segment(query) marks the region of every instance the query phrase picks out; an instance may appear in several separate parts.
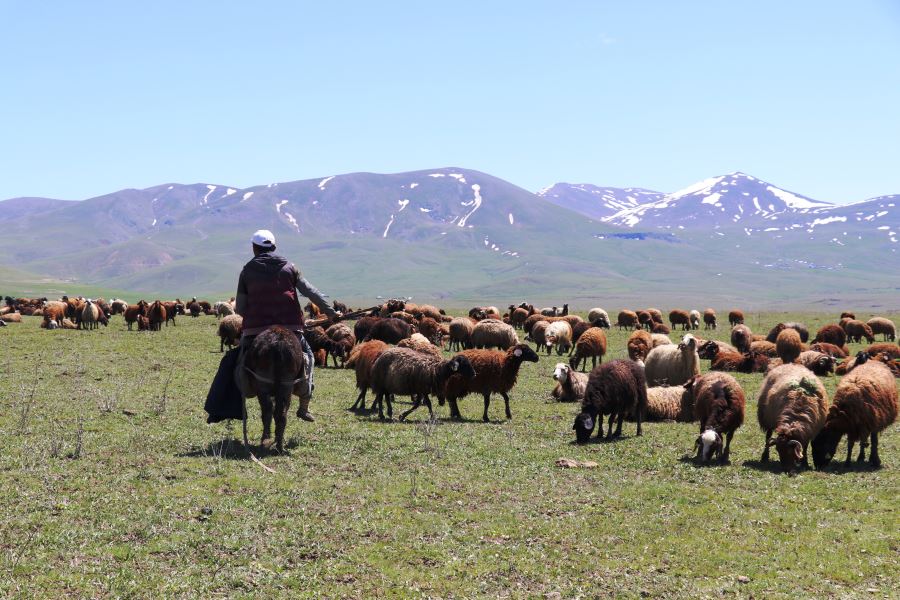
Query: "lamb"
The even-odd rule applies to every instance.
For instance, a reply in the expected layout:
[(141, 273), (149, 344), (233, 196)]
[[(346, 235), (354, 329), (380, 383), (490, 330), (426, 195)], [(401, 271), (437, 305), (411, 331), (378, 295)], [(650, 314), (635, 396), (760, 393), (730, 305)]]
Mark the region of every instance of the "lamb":
[(843, 347), (839, 347), (833, 344), (824, 342), (817, 342), (810, 345), (810, 350), (820, 352), (836, 358), (847, 358), (849, 355), (849, 351), (845, 344)]
[(635, 312), (628, 310), (623, 310), (618, 313), (617, 320), (617, 325), (621, 331), (621, 329), (636, 329), (640, 327), (637, 315)]
[(652, 335), (644, 330), (635, 330), (629, 337), (626, 343), (628, 357), (633, 361), (645, 359), (653, 347)]
[(862, 321), (854, 320), (850, 320), (845, 323), (844, 328), (849, 341), (860, 343), (862, 338), (865, 338), (869, 344), (874, 343), (874, 335), (870, 326)]
[(476, 324), (472, 331), (471, 340), (473, 346), (478, 349), (495, 347), (502, 350), (505, 350), (518, 344), (519, 340), (514, 328), (496, 319), (484, 319)]
[[(691, 385), (693, 380), (683, 385), (673, 386), (655, 386), (647, 389), (647, 407), (644, 416), (644, 422), (663, 421), (690, 422), (694, 420), (694, 398)], [(630, 420), (634, 415), (629, 415)]]
[(370, 386), (372, 366), (377, 359), (389, 346), (380, 340), (370, 340), (362, 343), (354, 347), (345, 366), (355, 368), (356, 386), (359, 391), (359, 395), (350, 409), (364, 411), (366, 393)]
[(580, 373), (564, 363), (557, 363), (553, 373), (553, 378), (557, 383), (552, 393), (552, 397), (560, 402), (579, 402), (583, 400), (588, 380), (588, 375), (584, 373)]
[(609, 329), (611, 325), (607, 311), (599, 307), (597, 308), (592, 308), (588, 313), (587, 321), (594, 326)]
[[(597, 438), (601, 438), (603, 433), (602, 420), (604, 415), (610, 415), (606, 440), (621, 436), (622, 424), (625, 416), (630, 413), (635, 415), (637, 426), (636, 436), (642, 435), (642, 420), (647, 408), (647, 389), (644, 369), (638, 362), (618, 359), (599, 366), (590, 373), (581, 412), (576, 416), (573, 426), (579, 445), (588, 442), (593, 431), (595, 424), (599, 422)], [(618, 416), (617, 428), (614, 435), (611, 427)]]
[(442, 358), (441, 349), (430, 342), (426, 337), (419, 333), (414, 333), (411, 337), (400, 341), (397, 346), (414, 350), (418, 352), (425, 353), (440, 359)]
[(701, 316), (700, 312), (696, 310), (691, 310), (689, 313), (690, 323), (691, 329), (695, 330), (699, 328), (700, 324)]
[(669, 321), (673, 330), (677, 329), (678, 324), (682, 326), (682, 330), (687, 330), (690, 326), (690, 314), (684, 310), (676, 309), (669, 312)]
[[(150, 331), (150, 323), (149, 319), (146, 315), (140, 314), (136, 319), (138, 327), (138, 331)], [(67, 318), (63, 323), (64, 327), (62, 328), (68, 328), (64, 325), (66, 325)]]
[(399, 416), (401, 421), (423, 403), (428, 407), (430, 416), (434, 415), (429, 395), (440, 394), (445, 384), (452, 375), (467, 381), (475, 378), (475, 372), (469, 360), (464, 355), (457, 355), (447, 360), (406, 348), (395, 347), (384, 350), (372, 366), (371, 379), (371, 386), (376, 395), (375, 403), (379, 406), (379, 417), (384, 420), (383, 402), (386, 398), (388, 419), (393, 418), (392, 403), (394, 395), (410, 395), (413, 399), (413, 406)]
[(795, 364), (786, 364), (773, 369), (765, 378), (757, 400), (757, 415), (759, 424), (765, 433), (766, 444), (761, 459), (763, 463), (768, 463), (770, 446), (775, 446), (783, 469), (793, 475), (801, 463), (808, 467), (807, 447), (824, 426), (828, 401), (826, 392), (819, 379), (808, 368)]
[(796, 361), (802, 351), (800, 334), (795, 330), (791, 328), (785, 328), (777, 335), (776, 344), (776, 350), (779, 357), (785, 365)]
[(700, 434), (695, 443), (698, 456), (704, 463), (717, 456), (721, 464), (728, 464), (730, 454), (730, 444), (735, 431), (743, 424), (746, 404), (744, 392), (736, 380), (730, 375), (723, 373), (710, 373), (694, 380), (692, 387), (695, 399), (694, 411), (700, 423)]
[(243, 316), (236, 314), (231, 314), (226, 316), (219, 322), (218, 329), (218, 335), (220, 338), (220, 352), (224, 352), (224, 346), (228, 345), (230, 349), (239, 344), (242, 333), (242, 326)]
[(865, 460), (866, 437), (871, 439), (870, 466), (878, 469), (881, 465), (878, 449), (878, 434), (894, 422), (898, 413), (898, 394), (894, 377), (888, 368), (881, 363), (869, 361), (861, 365), (841, 380), (835, 392), (834, 401), (828, 412), (823, 429), (812, 441), (813, 460), (817, 470), (826, 467), (833, 457), (842, 436), (846, 433), (848, 440), (847, 452), (845, 464), (849, 466), (854, 443), (860, 441), (859, 463)]
[(686, 334), (678, 345), (664, 345), (651, 349), (646, 358), (646, 380), (651, 385), (674, 385), (683, 384), (693, 377), (700, 374), (699, 365), (699, 357), (696, 350), (697, 346), (696, 339), (690, 334)]
[(750, 345), (753, 340), (753, 334), (749, 327), (739, 323), (732, 328), (730, 339), (732, 345), (740, 352), (750, 352)]
[(839, 347), (845, 346), (847, 340), (846, 337), (846, 333), (841, 326), (834, 324), (830, 324), (824, 326), (819, 329), (813, 341), (814, 342), (820, 342), (829, 343)]
[(535, 323), (531, 330), (530, 338), (535, 344), (535, 351), (540, 352), (543, 348), (549, 357), (553, 345), (546, 345), (546, 331), (550, 324), (548, 321), (540, 321)]
[(571, 349), (572, 345), (572, 327), (566, 321), (557, 321), (550, 324), (547, 328), (545, 334), (545, 343), (548, 348), (556, 347), (557, 355), (561, 355)]
[(734, 327), (735, 325), (739, 325), (743, 324), (745, 319), (744, 314), (741, 310), (734, 309), (729, 312), (728, 318), (730, 326)]
[(455, 345), (456, 350), (471, 349), (471, 335), (475, 325), (475, 321), (469, 317), (457, 317), (452, 319), (449, 325), (449, 339), (448, 350), (453, 350)]
[(512, 418), (509, 402), (509, 392), (514, 386), (523, 361), (538, 362), (538, 355), (525, 344), (518, 344), (505, 351), (495, 350), (467, 350), (457, 355), (466, 357), (476, 372), (474, 380), (455, 375), (447, 380), (444, 391), (445, 397), (450, 406), (451, 418), (462, 419), (456, 400), (470, 393), (481, 393), (484, 399), (483, 421), (488, 422), (488, 411), (491, 393), (498, 393), (504, 398), (507, 420)]
[(884, 341), (894, 341), (896, 338), (896, 332), (894, 323), (889, 319), (882, 317), (874, 317), (865, 323), (870, 327), (873, 335), (882, 334)]
[(372, 324), (365, 340), (377, 339), (390, 344), (396, 344), (401, 340), (410, 337), (414, 331), (413, 327), (402, 320), (394, 318), (383, 318)]
[(584, 372), (588, 357), (592, 358), (592, 368), (597, 367), (598, 357), (600, 364), (607, 350), (607, 339), (603, 330), (597, 327), (589, 327), (580, 337), (578, 341), (575, 345), (574, 354), (570, 360), (570, 366), (577, 371), (580, 362)]
[(704, 325), (704, 329), (711, 329), (715, 330), (717, 326), (717, 317), (715, 312), (713, 308), (708, 308), (704, 310), (703, 317)]

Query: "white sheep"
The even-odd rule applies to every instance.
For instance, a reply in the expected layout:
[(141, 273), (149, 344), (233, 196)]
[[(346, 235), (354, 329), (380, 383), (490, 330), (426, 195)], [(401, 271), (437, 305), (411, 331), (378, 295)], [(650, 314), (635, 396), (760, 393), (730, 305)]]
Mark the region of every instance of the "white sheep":
[(683, 384), (693, 377), (700, 374), (699, 365), (699, 357), (697, 353), (697, 340), (690, 334), (686, 334), (677, 346), (672, 344), (658, 346), (651, 349), (645, 360), (646, 379), (649, 386), (669, 385), (670, 386)]
[(570, 350), (572, 346), (572, 337), (573, 333), (571, 325), (565, 321), (554, 321), (548, 326), (545, 333), (545, 343), (548, 349), (555, 346), (557, 354), (560, 355)]

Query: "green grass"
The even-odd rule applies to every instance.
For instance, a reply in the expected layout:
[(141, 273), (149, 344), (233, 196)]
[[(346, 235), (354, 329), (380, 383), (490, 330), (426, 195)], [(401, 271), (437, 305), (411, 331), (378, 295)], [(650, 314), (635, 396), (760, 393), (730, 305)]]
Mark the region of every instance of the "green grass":
[[(289, 417), (287, 455), (262, 457), (277, 473), (271, 474), (245, 459), (238, 442), (240, 424), (206, 426), (202, 402), (219, 359), (214, 318), (184, 319), (156, 334), (128, 332), (118, 316), (108, 328), (93, 332), (40, 330), (37, 317), (2, 329), (0, 443), (0, 597), (554, 597), (715, 597), (724, 593), (747, 597), (895, 597), (900, 583), (900, 521), (897, 505), (900, 436), (895, 425), (881, 437), (882, 470), (804, 472), (794, 478), (756, 464), (764, 442), (755, 420), (755, 398), (762, 376), (738, 375), (748, 397), (747, 421), (734, 437), (730, 467), (699, 468), (689, 460), (697, 424), (651, 423), (641, 438), (634, 437), (634, 424), (626, 424), (623, 441), (575, 447), (570, 426), (577, 407), (549, 402), (555, 356), (525, 366), (512, 396), (513, 421), (505, 422), (500, 398), (491, 403), (491, 424), (480, 422), (481, 400), (470, 396), (459, 404), (468, 422), (446, 422), (447, 407), (437, 408), (438, 423), (429, 426), (422, 408), (406, 423), (387, 423), (346, 411), (355, 397), (351, 371), (318, 369), (314, 425)], [(753, 315), (747, 323), (759, 332), (784, 319), (803, 320), (814, 332), (828, 314), (772, 314)], [(599, 462), (597, 469), (559, 469), (553, 463), (562, 457)], [(611, 358), (624, 356), (625, 332), (610, 331)], [(251, 442), (257, 443), (261, 429), (256, 401), (250, 401)], [(831, 376), (824, 381), (831, 395), (837, 380)]]

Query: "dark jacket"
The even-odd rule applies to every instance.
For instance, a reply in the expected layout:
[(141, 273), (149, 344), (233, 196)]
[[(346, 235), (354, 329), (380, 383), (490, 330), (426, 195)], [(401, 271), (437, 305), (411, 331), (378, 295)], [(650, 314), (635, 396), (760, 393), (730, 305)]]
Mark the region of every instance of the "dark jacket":
[(335, 312), (319, 291), (306, 281), (295, 266), (284, 258), (268, 251), (256, 256), (245, 265), (239, 278), (236, 300), (236, 312), (243, 316), (243, 335), (256, 335), (272, 325), (279, 325), (295, 331), (301, 330), (303, 326), (303, 317), (297, 291), (309, 298), (328, 316), (335, 317)]

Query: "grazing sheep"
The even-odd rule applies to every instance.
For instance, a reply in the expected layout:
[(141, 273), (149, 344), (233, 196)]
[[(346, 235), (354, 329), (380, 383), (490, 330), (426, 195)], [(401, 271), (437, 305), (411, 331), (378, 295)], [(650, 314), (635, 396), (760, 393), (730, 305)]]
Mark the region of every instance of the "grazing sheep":
[(649, 331), (652, 329), (653, 321), (651, 314), (649, 312), (641, 310), (637, 310), (636, 313), (638, 317), (638, 321), (641, 326), (645, 329)]
[(701, 316), (700, 312), (696, 310), (691, 310), (689, 314), (690, 322), (690, 327), (694, 330), (699, 329), (700, 326)]
[(878, 434), (895, 421), (898, 413), (898, 394), (896, 384), (890, 370), (881, 363), (869, 361), (861, 365), (841, 380), (835, 392), (834, 401), (828, 412), (823, 429), (812, 441), (813, 462), (818, 470), (827, 466), (833, 457), (842, 436), (846, 433), (848, 440), (847, 452), (845, 464), (849, 465), (854, 443), (860, 441), (859, 463), (865, 460), (866, 437), (871, 438), (870, 466), (876, 468), (881, 466), (878, 450)]
[(541, 350), (545, 350), (548, 356), (551, 354), (552, 345), (546, 345), (546, 331), (550, 324), (548, 321), (539, 321), (533, 325), (530, 335), (530, 339), (535, 343), (535, 351), (539, 353)]
[(577, 371), (564, 363), (557, 363), (553, 373), (553, 378), (557, 383), (552, 393), (552, 397), (560, 402), (579, 402), (583, 400), (588, 380), (588, 375)]
[(358, 342), (360, 343), (366, 340), (374, 324), (381, 320), (381, 317), (370, 315), (359, 318), (354, 325), (354, 334)]
[[(647, 389), (647, 406), (644, 418), (644, 422), (665, 421), (688, 422), (694, 421), (694, 397), (692, 389), (692, 380), (683, 385), (671, 386), (655, 386)], [(633, 415), (629, 414), (629, 420), (634, 419)]]
[(350, 410), (365, 411), (365, 397), (371, 381), (371, 368), (375, 361), (389, 346), (380, 340), (370, 340), (362, 343), (354, 347), (345, 366), (355, 370), (356, 386), (359, 391), (359, 395)]
[(397, 345), (397, 347), (402, 347), (425, 353), (440, 359), (442, 356), (441, 349), (430, 342), (426, 337), (419, 333), (415, 333), (409, 338), (400, 341)]
[(605, 333), (601, 328), (595, 327), (589, 327), (580, 337), (574, 348), (574, 354), (570, 360), (570, 367), (577, 370), (580, 362), (584, 372), (589, 356), (592, 360), (592, 368), (597, 366), (598, 359), (602, 364), (602, 357), (606, 354), (607, 348), (607, 339)]
[(227, 345), (230, 349), (239, 344), (242, 333), (242, 325), (243, 319), (241, 315), (231, 314), (226, 316), (219, 322), (218, 329), (218, 335), (220, 338), (220, 352), (224, 352), (224, 347)]
[(694, 380), (692, 388), (694, 395), (694, 411), (700, 423), (700, 434), (695, 443), (698, 456), (704, 463), (717, 456), (720, 463), (725, 464), (729, 462), (731, 440), (735, 431), (743, 424), (746, 404), (744, 392), (736, 380), (730, 375), (723, 373), (710, 373)]
[(646, 380), (651, 385), (674, 385), (683, 384), (693, 377), (700, 374), (696, 339), (690, 334), (686, 334), (678, 345), (664, 345), (651, 349), (645, 360)]
[(834, 372), (835, 362), (834, 357), (824, 353), (810, 350), (801, 352), (798, 358), (797, 362), (809, 369), (818, 376), (824, 376)]
[(428, 407), (430, 416), (434, 415), (429, 395), (440, 395), (445, 384), (452, 375), (462, 380), (470, 380), (475, 377), (475, 371), (467, 358), (461, 354), (446, 360), (407, 348), (396, 347), (387, 349), (381, 354), (372, 366), (371, 379), (371, 386), (376, 396), (375, 402), (379, 408), (379, 417), (384, 420), (383, 401), (387, 402), (388, 419), (393, 417), (392, 404), (394, 395), (410, 395), (413, 399), (413, 406), (399, 416), (403, 420), (423, 403)]
[(621, 310), (617, 316), (617, 325), (621, 331), (621, 329), (636, 329), (640, 327), (637, 315), (635, 312), (628, 310)]
[(587, 321), (593, 325), (601, 328), (610, 329), (611, 325), (607, 311), (601, 308), (592, 308), (588, 313)]
[[(637, 423), (637, 436), (642, 435), (642, 420), (647, 408), (647, 389), (644, 368), (637, 362), (619, 359), (600, 365), (590, 373), (582, 406), (582, 410), (576, 417), (573, 426), (578, 443), (582, 444), (588, 441), (593, 431), (595, 424), (599, 423), (597, 438), (603, 437), (602, 419), (604, 415), (609, 414), (608, 430), (606, 436), (608, 440), (621, 435), (623, 420), (627, 414), (633, 414)], [(618, 421), (615, 435), (611, 427), (618, 416)]]
[(821, 342), (817, 342), (810, 345), (810, 350), (820, 352), (836, 358), (846, 358), (849, 356), (849, 352), (846, 346), (839, 347), (831, 343)]
[(730, 311), (728, 317), (730, 326), (734, 327), (735, 325), (739, 325), (744, 323), (745, 319), (744, 314), (741, 310), (735, 309)]
[(513, 327), (502, 322), (496, 319), (484, 319), (476, 324), (472, 331), (471, 340), (473, 346), (478, 349), (489, 348), (497, 348), (503, 350), (513, 347), (519, 343), (518, 337)]
[(645, 359), (653, 347), (653, 343), (652, 334), (642, 330), (635, 330), (629, 337), (626, 343), (626, 347), (628, 356), (632, 361), (641, 360)]
[(774, 358), (778, 357), (778, 350), (776, 344), (765, 340), (752, 341), (749, 349), (750, 353), (754, 353), (764, 355), (770, 358)]
[(523, 361), (538, 362), (538, 355), (525, 344), (518, 344), (505, 351), (497, 350), (466, 350), (458, 355), (468, 359), (476, 374), (473, 380), (453, 375), (447, 380), (444, 390), (445, 397), (450, 407), (451, 418), (462, 419), (457, 403), (457, 400), (471, 393), (481, 393), (484, 399), (483, 422), (489, 422), (488, 411), (491, 393), (498, 393), (504, 398), (507, 420), (512, 418), (509, 402), (509, 393), (515, 384)]
[(526, 307), (516, 307), (512, 305), (510, 307), (510, 321), (514, 328), (521, 330), (525, 321), (532, 313)]
[(654, 321), (651, 326), (650, 331), (655, 334), (662, 334), (667, 335), (672, 332), (669, 327), (662, 323), (659, 323)]
[(651, 317), (654, 322), (662, 324), (663, 322), (663, 317), (662, 313), (659, 309), (653, 308), (649, 308), (645, 310), (650, 313)]
[(795, 329), (787, 328), (778, 333), (776, 341), (776, 349), (778, 356), (785, 365), (796, 361), (802, 351), (802, 344), (800, 335)]
[(652, 344), (651, 348), (657, 347), (657, 346), (673, 344), (672, 340), (667, 335), (656, 333), (652, 333), (651, 336)]
[(849, 320), (843, 325), (849, 341), (859, 343), (863, 337), (870, 344), (874, 342), (874, 335), (870, 326), (862, 321), (854, 320)]
[(678, 324), (682, 326), (682, 330), (688, 330), (691, 324), (690, 319), (690, 314), (684, 310), (676, 309), (669, 312), (669, 321), (673, 330), (677, 329)]
[(423, 316), (418, 323), (418, 332), (424, 336), (430, 343), (437, 345), (441, 345), (442, 331), (440, 322), (428, 316)]
[(556, 347), (557, 355), (561, 355), (571, 349), (572, 345), (572, 327), (565, 321), (556, 321), (549, 325), (545, 333), (545, 343), (548, 348)]
[(840, 318), (842, 320), (846, 318), (851, 319), (856, 319), (856, 317), (854, 313), (845, 311), (841, 313)]
[(815, 343), (828, 343), (840, 347), (845, 346), (847, 340), (845, 331), (841, 326), (834, 324), (830, 324), (824, 326), (819, 329), (813, 341)]
[(874, 317), (865, 323), (870, 327), (873, 335), (882, 334), (884, 341), (894, 341), (896, 338), (896, 332), (894, 323), (889, 319), (881, 317)]
[(377, 339), (390, 344), (396, 344), (401, 340), (410, 337), (414, 331), (413, 327), (403, 320), (389, 317), (381, 319), (374, 323), (371, 327), (366, 337), (366, 340)]
[(807, 447), (824, 426), (828, 401), (826, 392), (819, 379), (808, 368), (795, 364), (784, 364), (770, 371), (764, 380), (757, 401), (757, 414), (759, 425), (765, 433), (765, 449), (761, 458), (762, 463), (768, 463), (770, 446), (776, 446), (783, 469), (793, 474), (801, 463), (808, 467)]
[(900, 346), (895, 343), (886, 343), (882, 342), (873, 344), (866, 348), (866, 353), (871, 356), (875, 356), (882, 353), (886, 353), (893, 359), (900, 359)]
[(188, 304), (187, 309), (193, 319), (199, 317), (203, 309), (200, 303), (199, 304), (195, 299)]
[(711, 329), (715, 330), (717, 327), (717, 317), (715, 312), (713, 308), (708, 308), (704, 310), (703, 317), (704, 325), (704, 329)]
[(448, 350), (462, 350), (471, 348), (471, 335), (475, 325), (475, 321), (469, 317), (456, 317), (451, 320), (449, 324), (449, 339)]
[(730, 339), (732, 345), (740, 352), (750, 352), (750, 345), (753, 340), (753, 334), (749, 327), (739, 323), (732, 328)]

